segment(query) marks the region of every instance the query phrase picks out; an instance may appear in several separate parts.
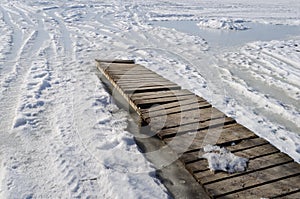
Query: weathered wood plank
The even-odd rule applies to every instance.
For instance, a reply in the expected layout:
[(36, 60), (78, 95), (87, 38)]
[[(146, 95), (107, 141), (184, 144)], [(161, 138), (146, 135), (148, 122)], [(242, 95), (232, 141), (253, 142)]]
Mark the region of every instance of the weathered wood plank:
[(128, 72), (136, 70), (142, 71), (146, 71), (151, 72), (155, 74), (156, 74), (156, 73), (148, 69), (147, 69), (140, 65), (136, 64), (127, 64), (111, 63), (101, 63), (100, 65), (106, 72), (113, 71), (120, 71), (120, 72), (124, 71), (128, 71)]
[[(116, 83), (119, 85), (124, 84), (122, 85), (129, 84), (144, 83), (170, 83), (170, 81), (161, 80), (157, 79), (155, 80), (151, 78), (149, 79), (145, 79), (147, 78), (141, 79), (136, 78), (133, 80), (128, 81), (128, 79), (120, 79), (116, 80)], [(171, 83), (173, 83), (172, 81)]]
[[(189, 168), (191, 172), (196, 173), (194, 174), (197, 179), (202, 177), (201, 176), (200, 171), (202, 171), (207, 170), (208, 166), (207, 162), (203, 157), (202, 159), (203, 151), (204, 150), (199, 150), (197, 151), (183, 154), (180, 158), (187, 166), (187, 168)], [(265, 145), (264, 145), (251, 148), (241, 151), (237, 152), (233, 152), (234, 154), (239, 156), (242, 157), (250, 159), (250, 162), (252, 158), (253, 159), (265, 156), (272, 154), (277, 153), (279, 150), (269, 144)], [(199, 177), (198, 175), (199, 172)]]
[(136, 62), (133, 60), (125, 60), (121, 59), (123, 60), (119, 59), (110, 60), (104, 59), (96, 59), (96, 61), (102, 63), (100, 62), (113, 63), (124, 63), (129, 64), (133, 64)]
[[(145, 116), (142, 112), (142, 116), (147, 122), (152, 124), (153, 130), (156, 130), (155, 123), (151, 122), (153, 120), (157, 121), (160, 127), (162, 122), (163, 123), (165, 128), (175, 127), (181, 125), (189, 124), (190, 123), (201, 122), (217, 118), (224, 117), (224, 114), (216, 109), (212, 108), (199, 109), (199, 105), (197, 104), (195, 109), (188, 106), (186, 107), (183, 106), (174, 113), (174, 109), (167, 109), (163, 111), (162, 110), (159, 114), (154, 112), (154, 113), (150, 112), (150, 114)], [(180, 111), (182, 110), (183, 112)], [(190, 111), (185, 111), (188, 110)]]
[(111, 69), (119, 70), (117, 69), (124, 70), (129, 70), (133, 68), (137, 68), (139, 67), (135, 64), (118, 63), (114, 63), (102, 62), (98, 62), (98, 67), (101, 67), (102, 70), (106, 72)]
[(148, 69), (139, 64), (122, 63), (100, 63), (101, 65), (106, 66), (105, 69), (116, 70), (123, 70), (127, 68), (129, 69), (133, 68), (137, 68), (143, 70), (147, 70), (152, 71)]
[(200, 130), (211, 129), (217, 130), (214, 128), (227, 128), (229, 124), (230, 125), (231, 125), (235, 124), (235, 120), (231, 118), (227, 117), (219, 117), (221, 118), (211, 119), (213, 120), (208, 120), (201, 122), (198, 121), (194, 123), (167, 128), (162, 130), (158, 132), (158, 135), (163, 139), (171, 137), (173, 137), (177, 134), (181, 134), (189, 132), (196, 132)]
[[(213, 129), (206, 131), (206, 133), (200, 131), (196, 132), (192, 132), (192, 131), (186, 135), (184, 133), (183, 139), (188, 139), (193, 141), (189, 143), (189, 145), (186, 149), (186, 151), (201, 151), (203, 146), (207, 145), (209, 143), (213, 144), (215, 143), (219, 144), (231, 142), (236, 141), (234, 140), (248, 139), (256, 137), (256, 135), (249, 131), (244, 133), (241, 133), (231, 134), (231, 130), (229, 127), (229, 131), (224, 131), (222, 128), (217, 134), (221, 134), (221, 136), (217, 135), (216, 135), (217, 129)], [(180, 140), (181, 136), (182, 135), (177, 135), (176, 138), (177, 142), (174, 142), (174, 138), (167, 138), (163, 140), (168, 143), (173, 142), (174, 147), (180, 148), (181, 142), (184, 142), (184, 140)], [(188, 156), (191, 161), (196, 160), (200, 157), (197, 156), (200, 154), (193, 153), (189, 154), (187, 152), (185, 156)], [(217, 137), (214, 139), (211, 138), (215, 136)], [(194, 156), (197, 155), (196, 157)]]
[(131, 71), (129, 70), (134, 69), (146, 71), (155, 72), (153, 71), (148, 69), (138, 64), (126, 64), (110, 63), (104, 63), (106, 64), (101, 64), (106, 67), (104, 69), (107, 71), (127, 71), (125, 70)]
[(142, 81), (144, 80), (142, 79), (148, 79), (150, 78), (160, 80), (165, 80), (161, 77), (157, 76), (154, 74), (144, 74), (140, 75), (136, 74), (118, 75), (110, 74), (111, 78), (116, 82), (119, 82), (117, 81), (121, 79), (123, 80), (132, 79), (136, 79)]
[[(233, 193), (240, 191), (243, 191), (252, 187), (258, 187), (269, 182), (273, 182), (274, 180), (283, 178), (287, 176), (300, 175), (299, 165), (295, 162), (291, 162), (286, 164), (273, 167), (259, 171), (236, 177), (234, 177), (224, 180), (211, 184), (205, 185), (205, 187), (212, 196), (220, 197), (228, 194)], [(291, 185), (292, 184), (287, 184), (281, 183), (280, 190), (289, 190)], [(256, 195), (260, 193), (257, 191)], [(299, 189), (299, 183), (298, 186)]]
[[(296, 192), (300, 190), (299, 188), (300, 176), (298, 176), (300, 175), (288, 178), (284, 178), (278, 181), (271, 183), (266, 184), (248, 189), (228, 195), (220, 197), (218, 198), (234, 198), (232, 199), (239, 198), (247, 199), (260, 198), (271, 198), (275, 197), (276, 199), (276, 195), (282, 195), (287, 194), (291, 192), (296, 191)], [(287, 199), (299, 199), (299, 197), (295, 197), (300, 195), (299, 192), (294, 195), (289, 195), (280, 197), (278, 198)]]
[(199, 181), (205, 185), (211, 183), (224, 179), (240, 175), (246, 174), (250, 172), (254, 172), (259, 169), (260, 170), (284, 163), (292, 162), (293, 160), (289, 157), (282, 153), (278, 152), (279, 153), (276, 153), (250, 160), (247, 167), (247, 171), (243, 173), (239, 173), (229, 174), (225, 172), (218, 172), (214, 173), (208, 170), (203, 171), (196, 174), (198, 182)]
[(189, 91), (185, 89), (180, 89), (182, 90), (172, 90), (168, 91), (152, 92), (136, 93), (131, 96), (131, 99), (134, 100), (138, 99), (142, 100), (151, 99), (170, 97), (179, 96), (188, 95), (192, 95), (192, 96), (196, 95), (194, 94)]
[(149, 80), (150, 78), (153, 79), (163, 80), (165, 79), (161, 77), (154, 73), (146, 73), (142, 74), (132, 73), (122, 74), (118, 74), (108, 73), (112, 78), (113, 76), (113, 79), (117, 78), (117, 80), (121, 79), (122, 80), (133, 79), (137, 79), (141, 80), (146, 79), (148, 78)]
[(257, 146), (268, 144), (270, 143), (265, 140), (265, 139), (257, 137), (257, 138), (243, 140), (237, 141), (239, 142), (234, 142), (234, 141), (228, 146), (225, 147), (232, 152), (240, 151), (245, 149), (250, 148)]
[[(249, 159), (250, 161), (253, 159), (259, 158), (265, 156), (279, 152), (279, 150), (272, 146), (273, 145), (268, 145), (264, 145), (248, 149), (242, 151), (236, 152), (234, 154), (240, 157), (243, 157)], [(201, 167), (196, 167), (197, 165), (193, 163), (192, 164), (188, 164), (189, 166), (189, 168), (194, 169), (193, 172), (198, 174), (195, 174), (195, 177), (200, 178), (198, 175), (199, 172), (197, 171), (201, 171), (205, 169)], [(191, 168), (194, 166), (195, 166), (195, 168)], [(204, 161), (206, 161), (205, 159)], [(199, 155), (198, 156), (199, 158)]]
[[(158, 115), (160, 115), (160, 111), (163, 110), (169, 109), (170, 113), (169, 111), (168, 114), (180, 111), (180, 110), (183, 111), (183, 108), (187, 106), (185, 105), (195, 105), (197, 108), (197, 104), (199, 104), (199, 109), (204, 104), (209, 105), (210, 108), (211, 106), (207, 101), (202, 98), (198, 97), (194, 95), (192, 97), (190, 94), (190, 96), (182, 98), (181, 100), (176, 100), (178, 101), (168, 103), (157, 107), (151, 108), (151, 113), (157, 112)], [(147, 118), (146, 114), (150, 111), (147, 109), (144, 110), (140, 110), (145, 114), (145, 118)], [(176, 99), (176, 96), (175, 97)]]
[[(184, 95), (182, 96), (167, 97), (161, 98), (157, 98), (145, 99), (141, 99), (133, 100), (133, 102), (139, 106), (141, 105), (154, 104), (163, 104), (168, 103), (168, 105), (172, 102), (181, 101), (186, 100), (191, 98), (191, 95)], [(147, 111), (150, 109), (146, 109)], [(178, 106), (178, 103), (177, 104)]]
[(176, 85), (170, 85), (166, 86), (157, 86), (147, 87), (131, 88), (127, 88), (123, 89), (124, 93), (131, 94), (131, 93), (140, 92), (157, 91), (166, 90), (170, 90), (181, 89), (181, 87)]
[[(292, 190), (289, 190), (289, 192), (285, 193), (279, 193), (279, 195), (276, 195), (275, 197), (275, 195), (268, 197), (274, 199), (280, 198), (293, 199), (299, 199), (300, 197), (300, 188)], [(276, 187), (278, 185), (276, 184), (275, 184), (271, 183), (273, 184), (268, 184), (269, 190), (271, 187), (272, 186)]]
[(106, 70), (110, 75), (121, 76), (129, 76), (136, 75), (134, 76), (141, 75), (147, 75), (149, 74), (158, 75), (152, 72), (153, 71), (145, 70), (132, 69), (130, 70), (122, 70), (124, 71), (118, 70)]
[(141, 83), (131, 84), (119, 84), (120, 87), (124, 89), (131, 88), (146, 87), (160, 87), (158, 86), (165, 87), (174, 86), (178, 87), (179, 86), (171, 82), (161, 83), (155, 83), (139, 82)]
[[(182, 114), (180, 116), (184, 116), (183, 113), (186, 111), (205, 109), (211, 110), (211, 106), (208, 102), (204, 101), (194, 101), (197, 99), (192, 99), (188, 98), (190, 99), (185, 99), (178, 102), (173, 102), (156, 106), (155, 107), (151, 107), (151, 109), (141, 109), (142, 116), (147, 122), (151, 121), (151, 118), (164, 116), (169, 115), (167, 116), (173, 117), (174, 114)], [(202, 112), (198, 114), (203, 114), (207, 112), (202, 111)]]
[(210, 129), (199, 131), (196, 135), (193, 142), (189, 148), (189, 150), (195, 150), (200, 148), (198, 147), (204, 146), (208, 144), (217, 144), (221, 145), (225, 143), (230, 143), (238, 141), (245, 139), (248, 139), (257, 137), (254, 133), (247, 129), (243, 126), (238, 124), (233, 124), (228, 128), (227, 129), (225, 125), (224, 128)]
[(131, 79), (133, 80), (127, 79), (127, 80), (120, 79), (115, 83), (122, 84), (128, 84), (143, 83), (158, 83), (162, 82), (163, 83), (168, 83), (172, 81), (161, 80), (153, 79), (143, 79), (143, 81), (142, 81), (139, 79), (133, 79), (135, 80)]

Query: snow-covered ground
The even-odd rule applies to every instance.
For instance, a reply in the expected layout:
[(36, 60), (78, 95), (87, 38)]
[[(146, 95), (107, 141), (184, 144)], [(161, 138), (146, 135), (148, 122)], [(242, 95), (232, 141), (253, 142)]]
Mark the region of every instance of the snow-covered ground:
[(126, 130), (128, 115), (113, 104), (111, 98), (100, 83), (96, 75), (94, 58), (131, 58), (186, 88), (204, 97), (217, 107), (272, 143), (300, 163), (300, 107), (299, 103), (300, 91), (300, 57), (299, 53), (300, 35), (285, 41), (254, 42), (229, 52), (210, 51), (210, 44), (198, 36), (190, 35), (171, 29), (151, 26), (151, 20), (192, 20), (196, 21), (227, 18), (233, 20), (253, 21), (265, 23), (300, 25), (300, 4), (298, 0), (235, 1), (231, 0), (217, 1), (210, 0), (200, 1), (184, 0), (170, 1), (111, 1), (79, 0), (71, 1), (3, 0), (0, 4), (0, 133), (0, 198), (73, 198), (77, 197), (104, 198), (169, 198), (167, 190), (155, 176), (155, 170), (139, 151), (130, 132)]

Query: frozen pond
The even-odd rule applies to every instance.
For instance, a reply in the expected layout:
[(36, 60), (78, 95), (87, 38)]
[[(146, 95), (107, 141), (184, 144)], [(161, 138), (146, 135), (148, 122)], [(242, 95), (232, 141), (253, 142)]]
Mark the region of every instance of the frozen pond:
[(179, 31), (188, 33), (193, 35), (197, 35), (206, 40), (212, 48), (217, 47), (222, 49), (225, 48), (230, 48), (240, 46), (246, 43), (254, 41), (261, 41), (280, 40), (292, 38), (294, 36), (300, 36), (300, 26), (277, 25), (271, 24), (263, 24), (259, 23), (249, 22), (243, 24), (251, 29), (237, 31), (235, 30), (211, 29), (212, 28), (201, 28), (197, 25), (197, 21), (155, 21), (151, 23), (155, 26), (160, 26), (169, 28), (173, 28)]

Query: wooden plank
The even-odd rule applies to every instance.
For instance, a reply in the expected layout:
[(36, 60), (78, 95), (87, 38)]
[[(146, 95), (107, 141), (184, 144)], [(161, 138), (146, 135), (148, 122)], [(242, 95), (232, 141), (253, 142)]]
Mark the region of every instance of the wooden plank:
[[(208, 165), (206, 159), (202, 158), (203, 150), (199, 150), (197, 151), (183, 154), (180, 158), (194, 174), (199, 172), (199, 177), (197, 173), (194, 177), (201, 178), (200, 170), (201, 171), (208, 170)], [(265, 156), (276, 153), (280, 151), (268, 143), (267, 145), (263, 145), (243, 150), (242, 152), (233, 152), (235, 155), (246, 158), (250, 159), (250, 162), (252, 158), (253, 159)], [(204, 163), (204, 166), (200, 166)], [(199, 161), (200, 163), (197, 162)]]
[[(144, 73), (152, 73), (157, 74), (151, 70), (135, 65), (135, 67), (130, 67), (129, 69), (125, 67), (119, 68), (105, 68), (105, 70), (107, 73), (114, 74), (122, 74), (126, 73), (130, 74), (134, 74), (134, 71), (135, 72)], [(135, 73), (136, 75), (138, 73)]]
[(133, 60), (126, 60), (116, 59), (112, 60), (102, 59), (96, 59), (97, 62), (101, 62), (112, 63), (124, 63), (129, 64), (133, 64), (136, 62)]
[[(145, 99), (141, 99), (133, 100), (133, 102), (139, 106), (143, 105), (152, 104), (163, 104), (167, 103), (170, 104), (172, 102), (178, 102), (177, 105), (179, 105), (179, 102), (177, 101), (187, 100), (191, 98), (191, 95), (184, 95), (182, 96), (176, 96), (172, 97), (158, 98)], [(148, 112), (148, 109), (147, 110)]]
[[(180, 148), (180, 146), (176, 146), (182, 144), (180, 143), (185, 141), (181, 139), (185, 139), (192, 140), (189, 145), (185, 152), (188, 151), (198, 151), (202, 150), (202, 147), (206, 145), (210, 142), (213, 144), (221, 144), (230, 142), (234, 142), (235, 140), (239, 140), (253, 138), (257, 136), (251, 132), (251, 131), (246, 130), (243, 126), (236, 124), (235, 126), (234, 124), (229, 128), (224, 129), (220, 128), (215, 128), (202, 131), (194, 132), (192, 131), (188, 133), (188, 135), (182, 134), (185, 136), (179, 135), (177, 134), (176, 138), (176, 142), (174, 142), (174, 138), (167, 138), (163, 140), (168, 144), (172, 142), (174, 146), (175, 147)], [(187, 152), (186, 156), (190, 156), (189, 158), (192, 160), (197, 160), (198, 158), (199, 152), (196, 154), (193, 153), (189, 154)], [(213, 137), (216, 136), (216, 138)]]
[(120, 85), (136, 85), (145, 84), (152, 85), (150, 84), (162, 85), (166, 85), (171, 84), (178, 85), (174, 83), (169, 81), (156, 81), (150, 80), (152, 81), (137, 79), (138, 80), (134, 82), (130, 82), (124, 81), (118, 82), (117, 81), (118, 85), (122, 86)]
[[(200, 108), (204, 106), (207, 107), (211, 107), (211, 105), (206, 101), (202, 98), (195, 96), (188, 96), (188, 98), (186, 98), (186, 97), (181, 100), (177, 100), (177, 101), (161, 105), (161, 106), (154, 107), (150, 110), (152, 114), (151, 116), (153, 117), (156, 115), (166, 114), (166, 109), (168, 109), (168, 110), (167, 114), (176, 113), (182, 111), (183, 111), (187, 108), (188, 111), (190, 108), (194, 109), (198, 107), (198, 108)], [(142, 113), (144, 113), (144, 117), (145, 119), (148, 118), (147, 115), (149, 111), (148, 109), (144, 109), (146, 110), (141, 110)], [(186, 107), (189, 105), (194, 107)]]
[(134, 71), (148, 71), (154, 73), (156, 72), (153, 71), (143, 67), (140, 65), (135, 64), (131, 65), (126, 65), (122, 64), (122, 65), (109, 64), (104, 65), (108, 67), (105, 68), (105, 71), (112, 72), (124, 72), (129, 71), (127, 72)]
[[(182, 100), (178, 102), (175, 102), (158, 105), (154, 107), (151, 107), (151, 109), (141, 109), (142, 116), (145, 121), (149, 122), (156, 117), (163, 117), (161, 116), (174, 117), (181, 118), (185, 119), (184, 116), (186, 116), (185, 112), (190, 111), (194, 111), (193, 114), (195, 114), (195, 111), (200, 110), (207, 109), (207, 111), (203, 111), (197, 115), (199, 119), (201, 115), (210, 111), (211, 111), (211, 105), (205, 101), (201, 102), (194, 102), (194, 100), (186, 99), (187, 100)], [(171, 107), (171, 103), (174, 106), (176, 107)]]
[(144, 87), (155, 87), (153, 86), (157, 87), (160, 86), (164, 87), (173, 86), (178, 86), (178, 85), (171, 82), (161, 83), (155, 83), (139, 82), (141, 83), (129, 84), (119, 84), (120, 87), (125, 89), (128, 88)]
[(140, 82), (147, 83), (157, 83), (164, 82), (162, 83), (172, 82), (170, 81), (166, 81), (163, 79), (161, 80), (156, 78), (152, 79), (154, 78), (146, 78), (140, 79), (136, 78), (132, 79), (121, 79), (123, 78), (116, 80), (116, 82), (118, 85), (121, 84), (129, 84), (142, 83)]
[(149, 78), (151, 79), (143, 79), (143, 81), (142, 81), (139, 79), (130, 79), (132, 80), (128, 79), (127, 80), (125, 79), (126, 80), (121, 79), (117, 80), (117, 82), (115, 83), (122, 84), (127, 84), (142, 83), (140, 82), (146, 83), (144, 82), (151, 83), (158, 83), (162, 82), (165, 83), (170, 82), (172, 81), (162, 80), (155, 79)]
[[(299, 199), (300, 197), (300, 188), (297, 189), (297, 188), (293, 190), (288, 190), (290, 191), (286, 193), (282, 193), (282, 192), (275, 196), (275, 195), (268, 197), (273, 199), (280, 198), (296, 199)], [(274, 183), (270, 184), (268, 184), (268, 187), (272, 186), (275, 187), (279, 185), (274, 185)], [(273, 192), (272, 194), (274, 194)]]
[(163, 139), (171, 137), (173, 137), (177, 134), (181, 134), (189, 132), (196, 132), (200, 130), (210, 129), (217, 128), (224, 128), (224, 126), (228, 127), (228, 125), (230, 125), (235, 124), (235, 120), (231, 118), (225, 117), (221, 117), (215, 119), (203, 121), (203, 122), (196, 121), (195, 123), (189, 124), (163, 129), (157, 133)]
[(150, 79), (148, 78), (156, 79), (165, 80), (165, 79), (161, 77), (154, 73), (127, 73), (121, 74), (109, 73), (108, 71), (108, 74), (112, 77), (117, 78), (123, 80), (134, 79), (138, 79), (142, 80), (142, 79), (146, 78)]
[(154, 92), (136, 93), (131, 96), (132, 101), (133, 100), (139, 99), (143, 100), (157, 98), (172, 97), (177, 96), (190, 95), (194, 95), (192, 96), (196, 95), (194, 94), (189, 91), (185, 89), (180, 89), (182, 90), (176, 90), (164, 91)]
[(101, 71), (102, 70), (106, 72), (110, 70), (108, 69), (114, 69), (118, 70), (116, 69), (125, 70), (129, 70), (136, 67), (139, 67), (134, 64), (128, 64), (124, 63), (124, 64), (113, 63), (101, 62), (97, 62), (99, 63), (98, 66), (99, 67), (101, 67)]
[[(299, 187), (300, 177), (299, 175), (288, 178), (284, 178), (280, 180), (276, 181), (272, 183), (264, 184), (260, 186), (254, 187), (250, 189), (247, 189), (243, 191), (233, 193), (226, 196), (220, 197), (221, 198), (243, 198), (247, 199), (260, 198), (276, 198), (277, 195), (287, 195), (278, 198), (289, 199), (291, 199), (296, 198), (294, 199), (299, 199), (300, 198), (295, 196), (300, 196), (299, 191)], [(296, 194), (289, 195), (290, 192), (296, 192)]]
[(122, 86), (121, 89), (124, 90), (125, 93), (131, 93), (149, 91), (154, 91), (152, 92), (163, 90), (168, 90), (179, 89), (181, 88), (174, 84), (169, 84), (171, 85), (144, 85), (128, 86)]
[(129, 64), (123, 63), (125, 64), (113, 63), (99, 63), (98, 66), (103, 70), (106, 72), (113, 71), (117, 72), (117, 71), (121, 72), (128, 71), (128, 72), (136, 70), (141, 71), (149, 71), (156, 74), (156, 73), (140, 65), (136, 64)]
[(105, 70), (111, 75), (126, 76), (137, 75), (152, 74), (156, 75), (158, 74), (151, 72), (153, 71), (145, 70), (141, 70), (133, 68), (134, 69), (128, 70)]
[(234, 152), (244, 150), (248, 148), (252, 148), (253, 147), (268, 144), (270, 143), (265, 140), (265, 139), (257, 137), (257, 138), (242, 140), (233, 142), (228, 146), (225, 147), (232, 152)]
[(145, 68), (142, 66), (137, 64), (123, 63), (115, 63), (101, 62), (100, 64), (101, 66), (105, 66), (105, 69), (120, 69), (120, 70), (128, 68), (128, 69), (136, 67)]
[(166, 90), (170, 90), (181, 89), (181, 87), (176, 85), (172, 85), (168, 86), (158, 86), (148, 87), (132, 88), (127, 88), (123, 89), (124, 93), (129, 94), (137, 92), (146, 92), (153, 91), (153, 92), (157, 91)]
[[(296, 162), (293, 162), (273, 167), (260, 171), (258, 171), (244, 175), (236, 177), (234, 177), (224, 180), (211, 184), (205, 185), (205, 187), (208, 191), (213, 197), (224, 197), (224, 196), (232, 193), (235, 194), (240, 191), (244, 191), (250, 188), (258, 187), (261, 185), (270, 183), (271, 184), (278, 179), (284, 178), (287, 176), (300, 175), (300, 171), (299, 164), (295, 163)], [(292, 184), (279, 183), (282, 185), (278, 188), (281, 190), (289, 190), (291, 185)], [(258, 188), (252, 193), (255, 195), (261, 194)], [(298, 189), (299, 187), (299, 181), (298, 182)], [(274, 190), (274, 187), (271, 189)]]
[[(193, 123), (198, 122), (202, 122), (213, 119), (218, 118), (224, 117), (223, 113), (212, 108), (208, 108), (204, 109), (198, 109), (182, 112), (180, 112), (172, 114), (168, 114), (166, 118), (166, 114), (162, 114), (161, 116), (158, 116), (152, 117), (151, 113), (150, 116), (146, 121), (151, 124), (151, 129), (155, 131), (156, 127), (156, 123), (151, 120), (159, 121), (158, 126), (161, 126), (161, 123), (164, 123), (164, 128), (176, 127), (177, 126)], [(167, 108), (166, 113), (168, 110)]]
[(209, 170), (201, 171), (203, 172), (198, 172), (196, 175), (198, 181), (205, 185), (207, 184), (216, 182), (221, 180), (240, 175), (246, 174), (252, 172), (254, 172), (259, 169), (260, 170), (284, 163), (292, 162), (293, 160), (289, 157), (282, 153), (278, 152), (279, 153), (276, 153), (254, 159), (252, 159), (248, 162), (247, 171), (243, 173), (239, 173), (229, 174), (225, 172), (218, 172), (214, 173)]
[(143, 81), (143, 79), (147, 79), (150, 78), (159, 80), (159, 79), (163, 80), (163, 78), (158, 76), (154, 74), (145, 74), (137, 75), (139, 74), (119, 75), (109, 74), (114, 81), (116, 82), (121, 79), (123, 80), (132, 79), (137, 79), (141, 81)]
[(179, 95), (181, 96), (164, 97), (156, 98), (144, 99), (140, 99), (134, 100), (135, 102), (140, 103), (145, 103), (150, 102), (150, 103), (154, 101), (159, 102), (165, 102), (170, 101), (169, 103), (165, 103), (159, 107), (154, 107), (150, 110), (146, 109), (140, 110), (145, 114), (145, 118), (149, 111), (150, 112), (158, 112), (159, 115), (159, 111), (172, 108), (179, 107), (185, 105), (200, 103), (204, 103), (206, 104), (208, 103), (204, 100), (202, 100), (193, 95)]
[[(267, 184), (247, 190), (231, 194), (226, 196), (216, 197), (214, 198), (233, 198), (231, 199), (240, 198), (251, 199), (256, 198), (267, 199), (271, 198), (273, 199), (277, 198), (284, 199), (299, 199), (300, 197), (299, 190), (300, 190), (297, 186), (297, 181), (299, 181), (300, 176), (292, 176), (291, 178), (283, 179), (270, 184)], [(280, 194), (280, 196), (278, 197), (274, 196), (274, 194)], [(289, 187), (288, 183), (291, 183), (291, 186)], [(293, 194), (289, 195), (291, 194), (289, 193), (295, 193)]]
[(222, 127), (224, 127), (225, 128), (211, 129), (203, 130), (198, 132), (195, 137), (193, 142), (189, 148), (190, 150), (194, 150), (199, 149), (203, 146), (207, 145), (208, 144), (217, 144), (221, 145), (225, 143), (230, 143), (238, 141), (245, 139), (249, 139), (257, 137), (254, 133), (247, 129), (243, 126), (238, 124), (233, 124), (228, 128), (226, 128), (226, 125)]

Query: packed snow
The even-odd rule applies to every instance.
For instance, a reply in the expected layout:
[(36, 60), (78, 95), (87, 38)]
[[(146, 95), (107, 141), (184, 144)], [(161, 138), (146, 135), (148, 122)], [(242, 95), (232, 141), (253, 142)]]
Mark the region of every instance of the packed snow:
[(182, 0), (168, 1), (109, 1), (79, 0), (71, 1), (3, 0), (0, 4), (0, 122), (0, 198), (169, 198), (170, 195), (164, 185), (156, 178), (154, 166), (146, 160), (134, 142), (133, 135), (126, 129), (130, 115), (117, 107), (96, 76), (94, 58), (114, 59), (118, 58), (133, 59), (169, 79), (205, 98), (218, 108), (269, 141), (300, 163), (299, 91), (300, 59), (299, 50), (300, 36), (280, 41), (262, 41), (246, 44), (230, 51), (212, 51), (209, 43), (203, 38), (172, 29), (151, 26), (151, 21), (174, 20), (189, 20), (198, 23), (203, 19), (212, 20), (229, 19), (235, 21), (239, 20), (275, 24), (300, 25), (300, 4), (298, 0), (267, 0), (263, 2), (256, 0), (250, 2), (229, 0), (219, 1), (212, 0), (198, 1)]
[(207, 145), (203, 147), (205, 153), (202, 157), (208, 160), (208, 164), (211, 171), (215, 172), (216, 171), (224, 171), (229, 173), (242, 172), (246, 170), (248, 160), (247, 158), (239, 157), (235, 155), (226, 149), (226, 148), (213, 145)]

